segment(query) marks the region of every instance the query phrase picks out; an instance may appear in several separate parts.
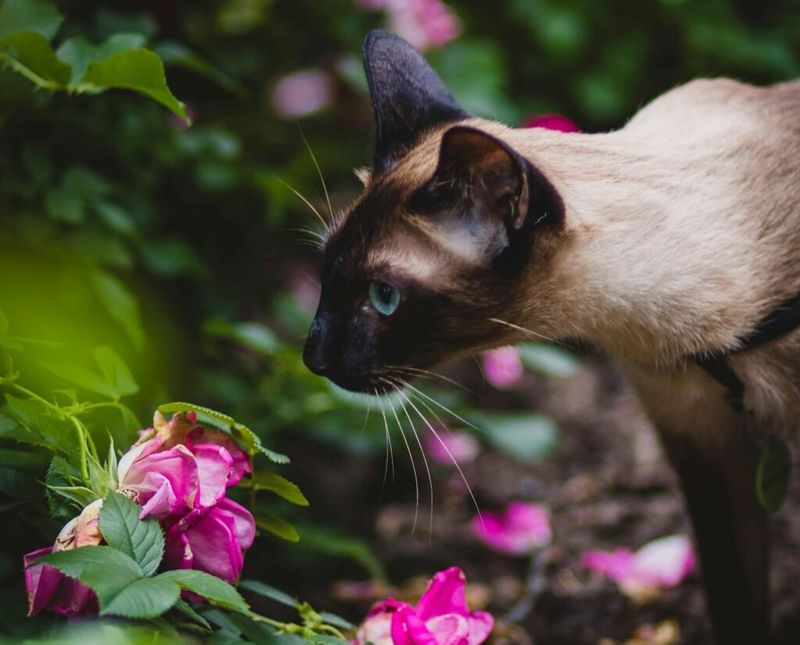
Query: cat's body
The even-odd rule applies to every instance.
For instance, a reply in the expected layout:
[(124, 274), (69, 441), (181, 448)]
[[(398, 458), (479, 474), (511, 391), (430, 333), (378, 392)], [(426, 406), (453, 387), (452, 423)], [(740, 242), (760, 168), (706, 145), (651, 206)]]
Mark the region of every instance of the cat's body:
[[(457, 107), (436, 76), (390, 35), (378, 34), (366, 43), (367, 67), (378, 124), (375, 168), (362, 194), (329, 235), (322, 300), (305, 355), (311, 368), (354, 390), (373, 391), (392, 385), (392, 370), (423, 368), (454, 355), (531, 338), (581, 339), (615, 356), (636, 387), (681, 481), (695, 528), (716, 636), (720, 643), (764, 643), (768, 634), (767, 523), (753, 490), (758, 438), (772, 432), (790, 434), (800, 418), (800, 333), (792, 333), (726, 359), (744, 385), (744, 411), (730, 405), (725, 388), (698, 366), (694, 357), (736, 350), (767, 315), (800, 291), (800, 82), (760, 89), (725, 79), (695, 81), (667, 93), (646, 106), (621, 130), (603, 134), (560, 133), (539, 129), (514, 129), (468, 115)], [(374, 285), (381, 287), (385, 302), (375, 301)]]

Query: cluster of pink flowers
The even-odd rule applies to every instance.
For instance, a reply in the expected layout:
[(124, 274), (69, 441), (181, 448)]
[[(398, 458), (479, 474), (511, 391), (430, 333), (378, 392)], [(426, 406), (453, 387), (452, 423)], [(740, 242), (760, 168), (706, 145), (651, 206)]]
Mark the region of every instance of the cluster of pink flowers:
[[(141, 432), (139, 440), (120, 460), (118, 466), (118, 491), (142, 507), (140, 518), (155, 517), (165, 531), (165, 562), (169, 567), (199, 569), (233, 583), (238, 579), (244, 563), (244, 554), (255, 538), (255, 520), (249, 511), (227, 497), (227, 489), (235, 485), (252, 469), (249, 457), (228, 434), (198, 425), (195, 413), (175, 414), (169, 422), (157, 411), (153, 427)], [(92, 592), (77, 581), (66, 578), (52, 566), (32, 564), (40, 557), (50, 552), (100, 544), (102, 540), (98, 522), (101, 500), (97, 500), (63, 528), (54, 545), (25, 555), (25, 578), (29, 601), (29, 613), (33, 614), (47, 607), (66, 616), (89, 612), (97, 605)]]
[(618, 548), (613, 551), (592, 550), (584, 554), (582, 561), (585, 567), (605, 575), (617, 583), (621, 591), (634, 600), (641, 602), (657, 596), (662, 590), (676, 586), (695, 570), (696, 558), (691, 542), (686, 536), (676, 535), (660, 538), (648, 543), (635, 552), (627, 548)]
[(465, 593), (466, 578), (460, 568), (453, 567), (435, 574), (416, 606), (390, 598), (375, 604), (359, 628), (353, 645), (463, 645), (479, 645), (487, 639), (494, 626), (494, 618), (486, 612), (468, 610)]
[(389, 19), (388, 27), (418, 49), (423, 50), (444, 45), (457, 37), (461, 27), (458, 17), (440, 0), (356, 0), (357, 5), (366, 9), (387, 11)]

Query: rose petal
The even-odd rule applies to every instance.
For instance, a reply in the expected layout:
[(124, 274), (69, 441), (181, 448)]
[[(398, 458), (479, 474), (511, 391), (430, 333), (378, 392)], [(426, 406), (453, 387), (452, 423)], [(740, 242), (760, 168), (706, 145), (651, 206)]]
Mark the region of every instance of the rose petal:
[(400, 608), (392, 615), (391, 628), (392, 645), (438, 645), (436, 639), (431, 633), (423, 621), (414, 611), (411, 607), (405, 606)]
[(482, 356), (482, 362), (484, 374), (487, 381), (497, 389), (507, 389), (512, 387), (522, 379), (524, 371), (518, 352), (515, 347), (503, 347), (486, 352)]
[(631, 576), (643, 585), (651, 585), (665, 587), (673, 587), (680, 583), (687, 575), (693, 571), (695, 564), (694, 550), (690, 541), (686, 536), (675, 535), (658, 539), (650, 542), (637, 551), (634, 555)]
[(491, 633), (494, 627), (494, 618), (488, 612), (480, 611), (470, 612), (467, 618), (469, 626), (469, 634), (468, 645), (479, 645), (485, 641)]
[(487, 512), (475, 517), (472, 522), (473, 530), (480, 539), (493, 548), (501, 552), (517, 555), (523, 555), (550, 543), (552, 536), (548, 511), (543, 507), (534, 503), (524, 502), (511, 502), (501, 514)]
[(224, 497), (229, 477), (232, 471), (233, 460), (229, 452), (222, 446), (207, 444), (193, 446), (191, 449), (197, 465), (198, 486), (194, 503), (194, 508), (205, 508), (213, 506)]
[(238, 444), (233, 438), (224, 433), (207, 429), (202, 427), (196, 427), (186, 436), (186, 446), (194, 452), (196, 446), (212, 444), (221, 446), (227, 450), (233, 462), (232, 469), (229, 475), (227, 485), (232, 486), (237, 484), (245, 474), (252, 472), (252, 467), (249, 455)]
[(426, 626), (435, 639), (435, 642), (439, 645), (468, 645), (469, 641), (469, 624), (466, 618), (457, 614), (448, 614), (435, 617), (426, 622)]
[(237, 538), (240, 546), (243, 551), (249, 549), (254, 540), (256, 532), (256, 527), (254, 518), (250, 511), (228, 498), (224, 498), (219, 503), (216, 508), (231, 515), (234, 521)]
[(137, 497), (136, 501), (143, 505), (141, 516), (142, 520), (149, 515), (162, 519), (168, 515), (178, 513), (187, 510), (196, 493), (198, 484), (197, 463), (191, 452), (184, 445), (178, 445), (167, 450), (141, 456), (130, 466), (124, 478), (120, 478), (120, 488), (134, 492)]
[(589, 569), (606, 575), (617, 583), (621, 583), (628, 579), (633, 568), (633, 554), (629, 549), (623, 548), (619, 548), (612, 552), (597, 550), (593, 550), (584, 554), (582, 558), (582, 565)]
[(23, 560), (25, 585), (28, 599), (28, 615), (31, 616), (39, 612), (47, 606), (63, 576), (57, 568), (46, 565), (35, 563), (39, 558), (52, 552), (52, 547), (45, 547), (24, 555)]
[(421, 596), (416, 608), (417, 614), (424, 622), (436, 616), (453, 613), (466, 616), (468, 612), (465, 595), (465, 588), (466, 578), (462, 570), (456, 566), (434, 574), (434, 575), (427, 589)]
[(192, 568), (202, 570), (217, 576), (230, 583), (235, 583), (243, 566), (243, 553), (238, 541), (235, 520), (231, 514), (212, 507), (209, 512), (185, 530), (185, 536), (193, 557)]
[(580, 132), (579, 126), (567, 117), (559, 114), (543, 114), (533, 116), (524, 121), (521, 127), (526, 128), (541, 128), (564, 132)]
[(184, 531), (176, 524), (169, 529), (165, 537), (165, 559), (172, 567), (182, 569), (189, 569), (193, 568), (194, 556), (188, 539)]

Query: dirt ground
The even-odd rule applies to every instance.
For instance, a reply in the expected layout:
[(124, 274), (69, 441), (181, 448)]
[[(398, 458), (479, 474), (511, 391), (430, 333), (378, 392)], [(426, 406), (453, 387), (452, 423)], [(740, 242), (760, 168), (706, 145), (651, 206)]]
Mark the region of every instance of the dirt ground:
[[(635, 606), (610, 583), (580, 567), (580, 555), (591, 548), (637, 547), (660, 536), (689, 532), (678, 491), (650, 427), (624, 380), (603, 358), (586, 357), (577, 375), (559, 381), (527, 374), (525, 383), (513, 393), (498, 393), (482, 384), (478, 369), (465, 364), (454, 369), (460, 380), (474, 389), (489, 407), (524, 406), (556, 418), (560, 428), (560, 445), (555, 455), (538, 465), (524, 466), (489, 450), (463, 469), (483, 509), (498, 508), (512, 499), (526, 498), (545, 503), (551, 510), (554, 533), (553, 545), (539, 557), (536, 575), (530, 576), (527, 560), (496, 554), (475, 539), (468, 520), (476, 513), (455, 472), (440, 465), (434, 468), (436, 504), (430, 527), (427, 506), (420, 508), (417, 529), (412, 533), (414, 510), (413, 480), (400, 467), (393, 491), (380, 491), (384, 459), (342, 462), (323, 450), (314, 458), (303, 460), (309, 472), (299, 475), (316, 507), (327, 503), (347, 525), (360, 527), (399, 587), (389, 590), (398, 595), (419, 593), (426, 574), (456, 564), (467, 572), (471, 605), (484, 606), (499, 618), (492, 643), (521, 645), (609, 645), (613, 643), (698, 645), (711, 642), (705, 619), (701, 585), (697, 575), (647, 605)], [(800, 643), (800, 551), (797, 547), (800, 536), (800, 486), (796, 477), (788, 501), (775, 518), (773, 564), (774, 609), (781, 644)], [(323, 604), (337, 598), (335, 609), (356, 621), (369, 605), (369, 597), (351, 603), (352, 587), (341, 581), (350, 571), (333, 571), (325, 585), (293, 581), (294, 592)], [(517, 606), (527, 583), (535, 589), (530, 607)], [(510, 610), (517, 615), (517, 625), (505, 620)], [(635, 641), (636, 632), (658, 634)]]

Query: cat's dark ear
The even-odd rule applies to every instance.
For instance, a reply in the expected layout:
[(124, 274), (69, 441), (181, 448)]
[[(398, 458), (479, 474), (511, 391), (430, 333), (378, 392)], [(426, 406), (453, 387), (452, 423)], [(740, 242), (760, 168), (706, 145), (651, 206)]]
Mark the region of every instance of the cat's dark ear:
[(388, 170), (406, 150), (414, 144), (421, 133), (435, 126), (463, 119), (470, 116), (455, 100), (437, 74), (418, 51), (402, 38), (382, 30), (376, 30), (369, 33), (365, 40), (363, 48), (364, 64), (375, 116), (376, 136), (374, 155), (374, 169), (377, 174)]
[(456, 228), (468, 228), (469, 235), (459, 237), (474, 244), (484, 243), (483, 253), (493, 256), (518, 242), (520, 247), (529, 249), (530, 235), (535, 229), (554, 226), (563, 220), (563, 208), (560, 197), (547, 179), (530, 163), (505, 142), (479, 129), (463, 126), (454, 126), (446, 131), (442, 138), (438, 165), (431, 179), (414, 193), (409, 203), (409, 209), (414, 212), (435, 217), (452, 232)]

